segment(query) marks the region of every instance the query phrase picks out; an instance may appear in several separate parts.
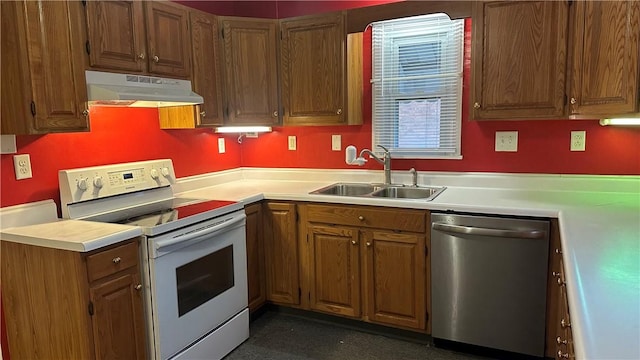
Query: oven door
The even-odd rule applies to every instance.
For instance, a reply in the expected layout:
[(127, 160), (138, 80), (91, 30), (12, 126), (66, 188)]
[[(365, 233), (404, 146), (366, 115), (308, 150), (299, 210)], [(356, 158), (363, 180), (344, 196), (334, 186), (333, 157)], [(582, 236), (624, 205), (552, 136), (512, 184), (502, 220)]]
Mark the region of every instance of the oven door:
[(156, 355), (162, 360), (167, 359), (184, 349), (234, 316), (248, 306), (246, 259), (245, 215), (242, 210), (156, 237), (148, 239), (151, 289), (152, 293), (151, 299), (154, 322), (154, 335)]

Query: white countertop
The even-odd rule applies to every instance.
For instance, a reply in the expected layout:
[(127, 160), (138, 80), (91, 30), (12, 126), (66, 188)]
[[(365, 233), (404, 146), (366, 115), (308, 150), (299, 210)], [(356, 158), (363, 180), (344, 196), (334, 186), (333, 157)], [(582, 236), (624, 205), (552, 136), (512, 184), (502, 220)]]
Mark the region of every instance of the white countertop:
[(27, 226), (2, 229), (0, 236), (1, 240), (16, 242), (26, 244), (60, 249), (81, 252), (88, 252), (106, 246), (139, 236), (142, 234), (141, 228), (132, 226), (77, 220), (61, 220), (57, 221)]
[[(446, 185), (447, 189), (432, 201), (400, 200), (314, 195), (308, 193), (336, 182), (378, 182), (382, 180), (381, 172), (371, 171), (273, 169), (251, 169), (244, 168), (180, 179), (174, 187), (177, 196), (204, 199), (237, 201), (246, 204), (264, 199), (321, 202), (428, 209), (434, 211), (452, 210), (478, 213), (559, 218), (568, 297), (577, 359), (640, 359), (640, 177), (550, 175), (452, 174), (420, 173), (419, 185)], [(3, 239), (30, 243), (79, 251), (87, 251), (142, 234), (138, 228), (122, 225), (66, 220), (56, 222), (19, 228), (3, 229), (1, 234)], [(393, 182), (408, 183), (409, 175), (394, 175)]]

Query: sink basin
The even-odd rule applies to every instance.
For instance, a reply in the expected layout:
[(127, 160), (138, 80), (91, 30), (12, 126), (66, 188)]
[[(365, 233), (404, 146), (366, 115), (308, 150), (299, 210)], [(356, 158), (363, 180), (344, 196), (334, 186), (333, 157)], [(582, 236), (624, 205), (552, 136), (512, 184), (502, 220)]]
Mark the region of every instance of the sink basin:
[(355, 197), (360, 197), (398, 199), (412, 199), (430, 201), (447, 188), (445, 187), (415, 187), (392, 185), (357, 183), (336, 183), (312, 192), (309, 194)]
[(371, 184), (345, 183), (337, 183), (314, 191), (310, 194), (332, 195), (341, 196), (360, 196), (367, 195), (380, 188)]
[(403, 187), (389, 186), (391, 187), (386, 187), (372, 193), (371, 192), (371, 196), (376, 197), (384, 198), (405, 199), (423, 199), (430, 200), (434, 198), (441, 192), (446, 188), (442, 187)]

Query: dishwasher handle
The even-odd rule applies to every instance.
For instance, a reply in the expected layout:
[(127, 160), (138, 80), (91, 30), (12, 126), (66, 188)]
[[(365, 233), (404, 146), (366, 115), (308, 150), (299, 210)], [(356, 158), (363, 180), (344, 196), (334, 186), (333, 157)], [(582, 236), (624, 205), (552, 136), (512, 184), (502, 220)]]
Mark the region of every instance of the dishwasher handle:
[(432, 229), (448, 233), (474, 235), (499, 237), (510, 238), (539, 239), (546, 237), (546, 232), (543, 230), (530, 229), (520, 230), (500, 229), (476, 227), (441, 223), (432, 223)]

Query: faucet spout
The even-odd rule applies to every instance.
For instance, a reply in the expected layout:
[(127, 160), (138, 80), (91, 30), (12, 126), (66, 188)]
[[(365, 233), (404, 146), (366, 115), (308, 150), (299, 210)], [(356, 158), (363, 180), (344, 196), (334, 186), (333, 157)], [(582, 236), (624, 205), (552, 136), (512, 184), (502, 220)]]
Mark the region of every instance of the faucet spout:
[(382, 159), (375, 155), (372, 151), (368, 149), (364, 149), (361, 151), (359, 156), (362, 157), (365, 153), (375, 160), (379, 163), (383, 165), (385, 179), (383, 184), (390, 185), (391, 183), (391, 156), (389, 150), (385, 147), (381, 145), (376, 145), (384, 150), (384, 155)]

